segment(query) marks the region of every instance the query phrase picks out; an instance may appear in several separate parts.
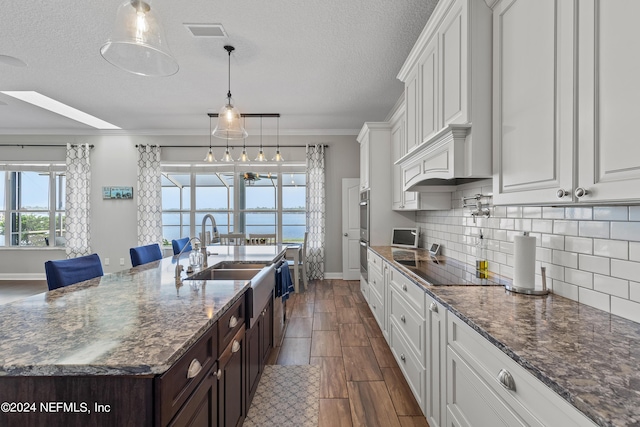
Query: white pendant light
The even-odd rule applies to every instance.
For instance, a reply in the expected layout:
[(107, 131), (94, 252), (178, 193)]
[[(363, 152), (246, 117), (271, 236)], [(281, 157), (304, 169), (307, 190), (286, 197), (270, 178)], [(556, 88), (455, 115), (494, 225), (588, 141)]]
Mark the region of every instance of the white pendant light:
[(232, 157), (229, 150), (229, 140), (227, 139), (226, 149), (224, 154), (221, 160), (223, 162), (229, 162), (227, 163), (233, 162), (233, 158)]
[(168, 47), (161, 24), (155, 11), (151, 6), (151, 0), (125, 0), (118, 8), (115, 24), (111, 36), (101, 48), (100, 52), (104, 59), (120, 69), (142, 76), (169, 76), (178, 72), (179, 66)]
[(241, 115), (236, 107), (232, 104), (232, 97), (230, 89), (230, 60), (231, 54), (235, 49), (233, 46), (227, 45), (223, 48), (228, 52), (229, 60), (228, 69), (229, 73), (227, 100), (226, 104), (221, 109), (219, 113), (217, 126), (213, 132), (214, 137), (226, 139), (244, 139), (249, 135), (241, 123)]
[(262, 139), (263, 130), (262, 125), (262, 117), (260, 117), (260, 147), (258, 155), (255, 160), (255, 161), (262, 162), (268, 161), (264, 153)]
[(246, 139), (243, 139), (243, 149), (241, 154), (239, 158), (238, 159), (239, 162), (249, 162), (249, 158), (247, 154), (246, 147)]
[(211, 117), (209, 117), (210, 124), (209, 129), (209, 150), (207, 154), (204, 159), (204, 161), (211, 163), (216, 161), (215, 155), (213, 154), (212, 147), (212, 143), (211, 134), (212, 136), (211, 127)]
[(272, 160), (272, 161), (279, 162), (284, 162), (284, 159), (280, 152), (279, 143), (279, 116), (277, 119), (277, 138), (276, 153)]

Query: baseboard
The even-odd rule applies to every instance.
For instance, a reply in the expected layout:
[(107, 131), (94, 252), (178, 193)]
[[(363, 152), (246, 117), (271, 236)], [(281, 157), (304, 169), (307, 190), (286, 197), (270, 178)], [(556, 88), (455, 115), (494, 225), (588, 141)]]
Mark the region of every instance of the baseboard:
[(343, 277), (343, 276), (342, 272), (325, 272), (324, 277), (326, 279), (342, 279)]
[(46, 280), (46, 275), (43, 273), (0, 273), (0, 280), (7, 280), (16, 281), (27, 280), (31, 281), (38, 280)]

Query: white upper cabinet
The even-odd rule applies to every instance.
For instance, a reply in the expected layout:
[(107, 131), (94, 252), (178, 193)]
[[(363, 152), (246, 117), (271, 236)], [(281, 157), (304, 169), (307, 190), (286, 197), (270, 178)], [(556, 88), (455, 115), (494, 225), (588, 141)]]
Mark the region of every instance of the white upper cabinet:
[(640, 2), (630, 0), (610, 1), (584, 0), (579, 3), (560, 1), (501, 0), (495, 5), (493, 27), (494, 129), (494, 204), (544, 204), (622, 202), (640, 199), (640, 145), (623, 130), (637, 115), (637, 100), (640, 96), (640, 82), (637, 78), (640, 60), (629, 52), (634, 50), (633, 41), (640, 39), (640, 30), (632, 19), (640, 10)]
[(403, 171), (400, 165), (392, 163), (399, 159), (407, 152), (405, 104), (402, 101), (397, 107), (393, 113), (390, 122), (391, 126), (392, 182), (392, 209), (396, 211), (439, 210), (447, 210), (451, 208), (451, 194), (448, 192), (425, 192), (421, 193), (412, 191), (404, 191)]
[(403, 190), (419, 190), (422, 184), (432, 185), (431, 180), (450, 180), (438, 184), (455, 185), (457, 179), (491, 178), (491, 11), (483, 0), (440, 0), (432, 15), (398, 75), (399, 79), (405, 83), (406, 153), (396, 162), (402, 167)]
[(370, 187), (369, 176), (370, 172), (370, 156), (369, 152), (370, 148), (370, 144), (368, 134), (366, 134), (366, 137), (359, 139), (360, 147), (360, 190), (368, 190)]
[(514, 0), (502, 0), (494, 8), (494, 65), (493, 69), (494, 87), (494, 166), (496, 170), (494, 177), (494, 204), (520, 204), (571, 201), (573, 170), (573, 89), (574, 81), (573, 58), (573, 2)]
[(639, 119), (640, 80), (638, 74), (640, 67), (640, 57), (637, 53), (637, 45), (640, 38), (640, 28), (637, 23), (637, 18), (640, 14), (640, 2), (636, 0), (605, 1), (601, 0), (581, 0), (579, 10), (579, 33), (578, 44), (579, 72), (578, 107), (579, 117), (578, 124), (579, 164), (578, 179), (574, 194), (578, 201), (588, 203), (592, 202), (640, 200), (640, 141), (625, 129)]

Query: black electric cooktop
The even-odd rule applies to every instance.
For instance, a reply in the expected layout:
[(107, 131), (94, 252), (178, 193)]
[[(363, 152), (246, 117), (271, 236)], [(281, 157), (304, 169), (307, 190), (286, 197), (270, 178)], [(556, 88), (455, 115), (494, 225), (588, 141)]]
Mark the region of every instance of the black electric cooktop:
[(396, 249), (392, 249), (392, 253), (394, 262), (407, 269), (412, 273), (432, 285), (503, 285), (501, 278), (495, 276), (490, 273), (477, 271), (473, 266), (451, 259), (441, 256), (434, 257), (419, 253), (415, 251)]

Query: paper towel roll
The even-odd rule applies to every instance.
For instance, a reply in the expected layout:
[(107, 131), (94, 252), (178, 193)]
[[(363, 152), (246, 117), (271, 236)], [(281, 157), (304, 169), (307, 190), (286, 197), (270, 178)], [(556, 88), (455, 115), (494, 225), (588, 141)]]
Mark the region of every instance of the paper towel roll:
[(535, 265), (536, 243), (536, 238), (525, 234), (514, 236), (514, 270), (513, 285), (518, 288), (533, 289), (535, 288)]

